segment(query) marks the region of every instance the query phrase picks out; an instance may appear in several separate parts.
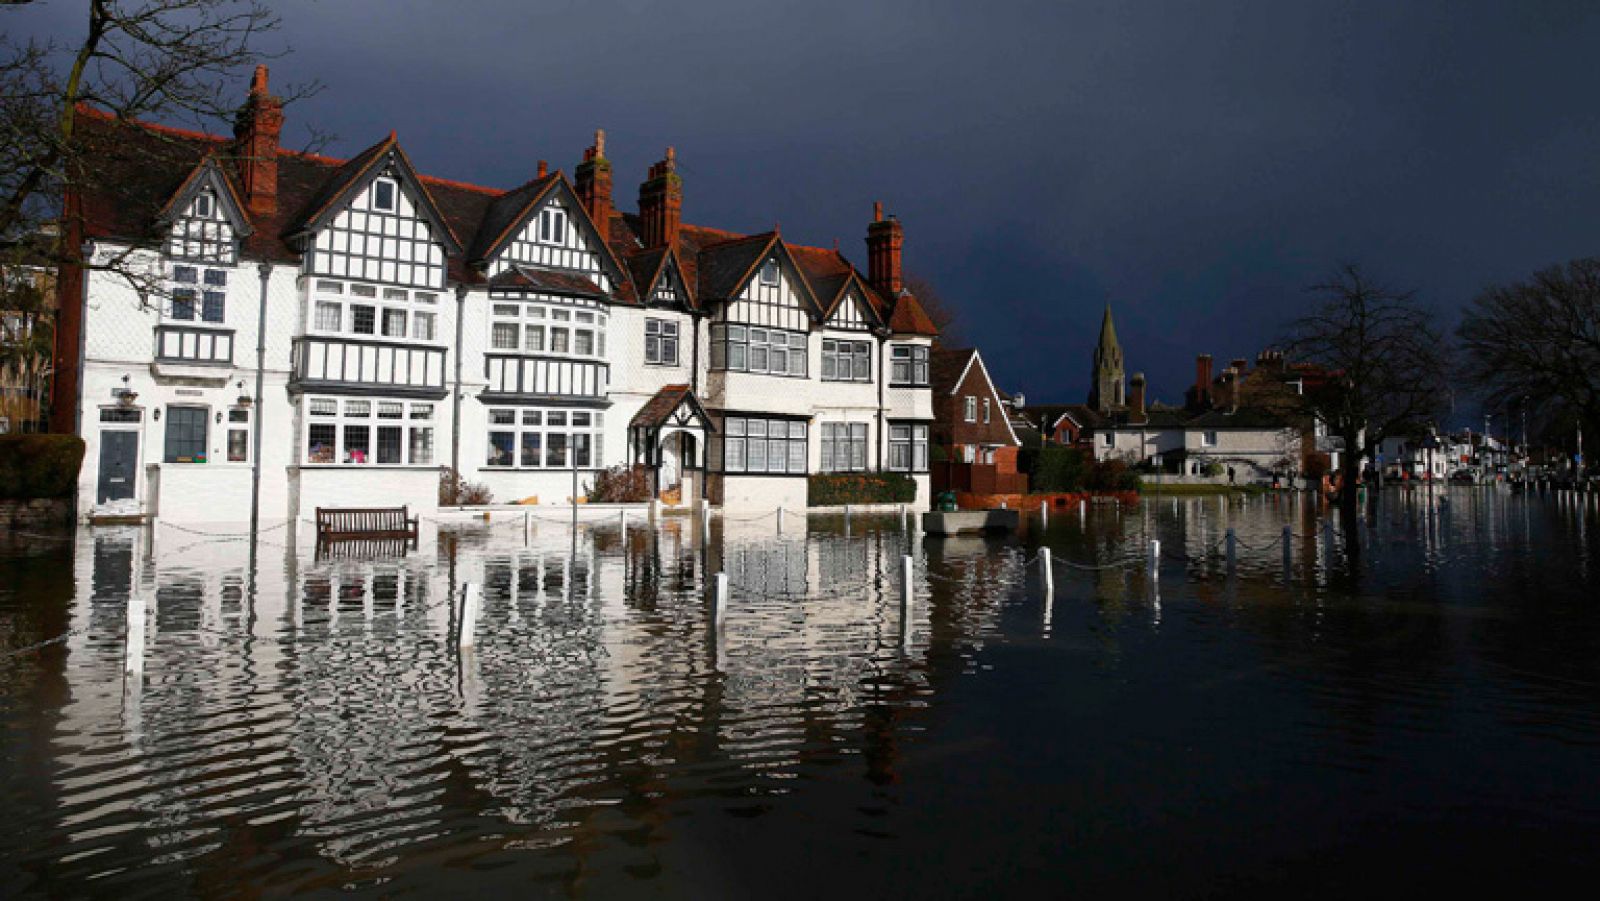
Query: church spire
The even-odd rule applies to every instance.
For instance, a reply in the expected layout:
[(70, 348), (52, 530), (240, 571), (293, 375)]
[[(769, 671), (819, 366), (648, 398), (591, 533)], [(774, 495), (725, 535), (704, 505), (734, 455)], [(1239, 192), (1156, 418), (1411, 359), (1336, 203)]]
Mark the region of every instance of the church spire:
[(1123, 354), (1117, 339), (1109, 304), (1107, 304), (1103, 316), (1098, 345), (1094, 353), (1090, 392), (1088, 402), (1090, 407), (1100, 412), (1108, 412), (1126, 405)]

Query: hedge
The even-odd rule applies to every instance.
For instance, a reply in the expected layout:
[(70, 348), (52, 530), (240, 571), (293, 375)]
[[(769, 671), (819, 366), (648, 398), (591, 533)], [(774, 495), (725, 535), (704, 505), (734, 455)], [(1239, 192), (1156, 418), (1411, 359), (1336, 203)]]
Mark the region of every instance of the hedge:
[(868, 472), (864, 473), (815, 474), (808, 477), (808, 505), (813, 507), (849, 504), (899, 503), (911, 503), (916, 500), (917, 488), (915, 480), (909, 474), (889, 472)]
[(85, 450), (83, 439), (73, 435), (49, 434), (0, 435), (0, 497), (18, 499), (71, 497), (74, 493)]
[(1026, 448), (1019, 453), (1019, 469), (1029, 475), (1029, 490), (1038, 493), (1072, 493), (1088, 491), (1137, 491), (1140, 487), (1139, 477), (1123, 463), (1115, 460), (1097, 461), (1086, 450), (1058, 445), (1047, 445), (1042, 448)]

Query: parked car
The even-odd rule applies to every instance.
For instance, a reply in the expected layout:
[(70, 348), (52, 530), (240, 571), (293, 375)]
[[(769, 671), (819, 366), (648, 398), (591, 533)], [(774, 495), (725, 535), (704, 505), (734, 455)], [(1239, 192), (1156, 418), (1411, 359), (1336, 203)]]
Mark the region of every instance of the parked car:
[(1474, 470), (1463, 468), (1451, 472), (1448, 477), (1448, 481), (1452, 483), (1463, 484), (1475, 484), (1479, 481), (1477, 474)]

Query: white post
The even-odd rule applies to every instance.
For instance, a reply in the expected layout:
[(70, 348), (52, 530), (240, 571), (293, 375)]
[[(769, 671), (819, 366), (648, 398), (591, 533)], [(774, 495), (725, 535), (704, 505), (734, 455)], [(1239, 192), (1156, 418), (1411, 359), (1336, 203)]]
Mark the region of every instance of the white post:
[(531, 538), (532, 526), (531, 511), (524, 511), (524, 533), (525, 543)]
[(1048, 548), (1041, 547), (1040, 552), (1041, 575), (1043, 581), (1045, 594), (1047, 599), (1053, 596), (1053, 566), (1051, 554)]
[(726, 610), (728, 594), (728, 579), (725, 572), (717, 572), (714, 577), (714, 603), (713, 610), (714, 624), (719, 627), (722, 625)]
[(901, 528), (904, 533), (908, 528), (908, 513), (906, 505), (902, 504), (900, 507), (900, 514)]
[(902, 556), (902, 590), (901, 594), (902, 608), (908, 616), (913, 600), (913, 557), (908, 554)]
[(623, 535), (626, 536), (627, 526), (627, 515), (626, 510), (619, 510), (619, 528)]
[(459, 647), (468, 648), (475, 646), (475, 634), (481, 597), (481, 591), (480, 586), (474, 583), (467, 583), (464, 587), (464, 596), (460, 626)]
[(701, 535), (703, 544), (708, 544), (710, 540), (710, 515), (708, 502), (702, 501), (701, 514)]
[(1080, 524), (1086, 523), (1086, 515), (1087, 499), (1080, 499), (1079, 509), (1080, 515)]
[(1049, 521), (1049, 505), (1048, 500), (1040, 500), (1041, 526), (1048, 529)]
[(1152, 575), (1159, 576), (1160, 543), (1159, 539), (1152, 539), (1150, 543), (1149, 560), (1149, 568)]
[(1235, 570), (1236, 564), (1236, 550), (1237, 540), (1235, 530), (1231, 527), (1226, 530), (1226, 564), (1228, 572), (1231, 573)]
[(130, 675), (138, 676), (142, 674), (145, 643), (147, 606), (143, 598), (130, 595), (127, 603), (126, 616), (125, 672)]
[(844, 507), (844, 522), (846, 535), (848, 536), (851, 522), (851, 505), (847, 504)]
[(781, 535), (783, 531), (784, 521), (784, 508), (780, 506), (776, 512), (777, 533)]

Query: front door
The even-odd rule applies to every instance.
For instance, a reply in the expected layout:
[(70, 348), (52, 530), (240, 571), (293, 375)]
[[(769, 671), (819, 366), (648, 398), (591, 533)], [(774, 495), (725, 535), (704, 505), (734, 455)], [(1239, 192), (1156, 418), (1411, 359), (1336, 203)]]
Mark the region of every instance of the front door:
[(100, 434), (100, 451), (97, 503), (134, 498), (139, 434), (135, 431), (105, 431)]

